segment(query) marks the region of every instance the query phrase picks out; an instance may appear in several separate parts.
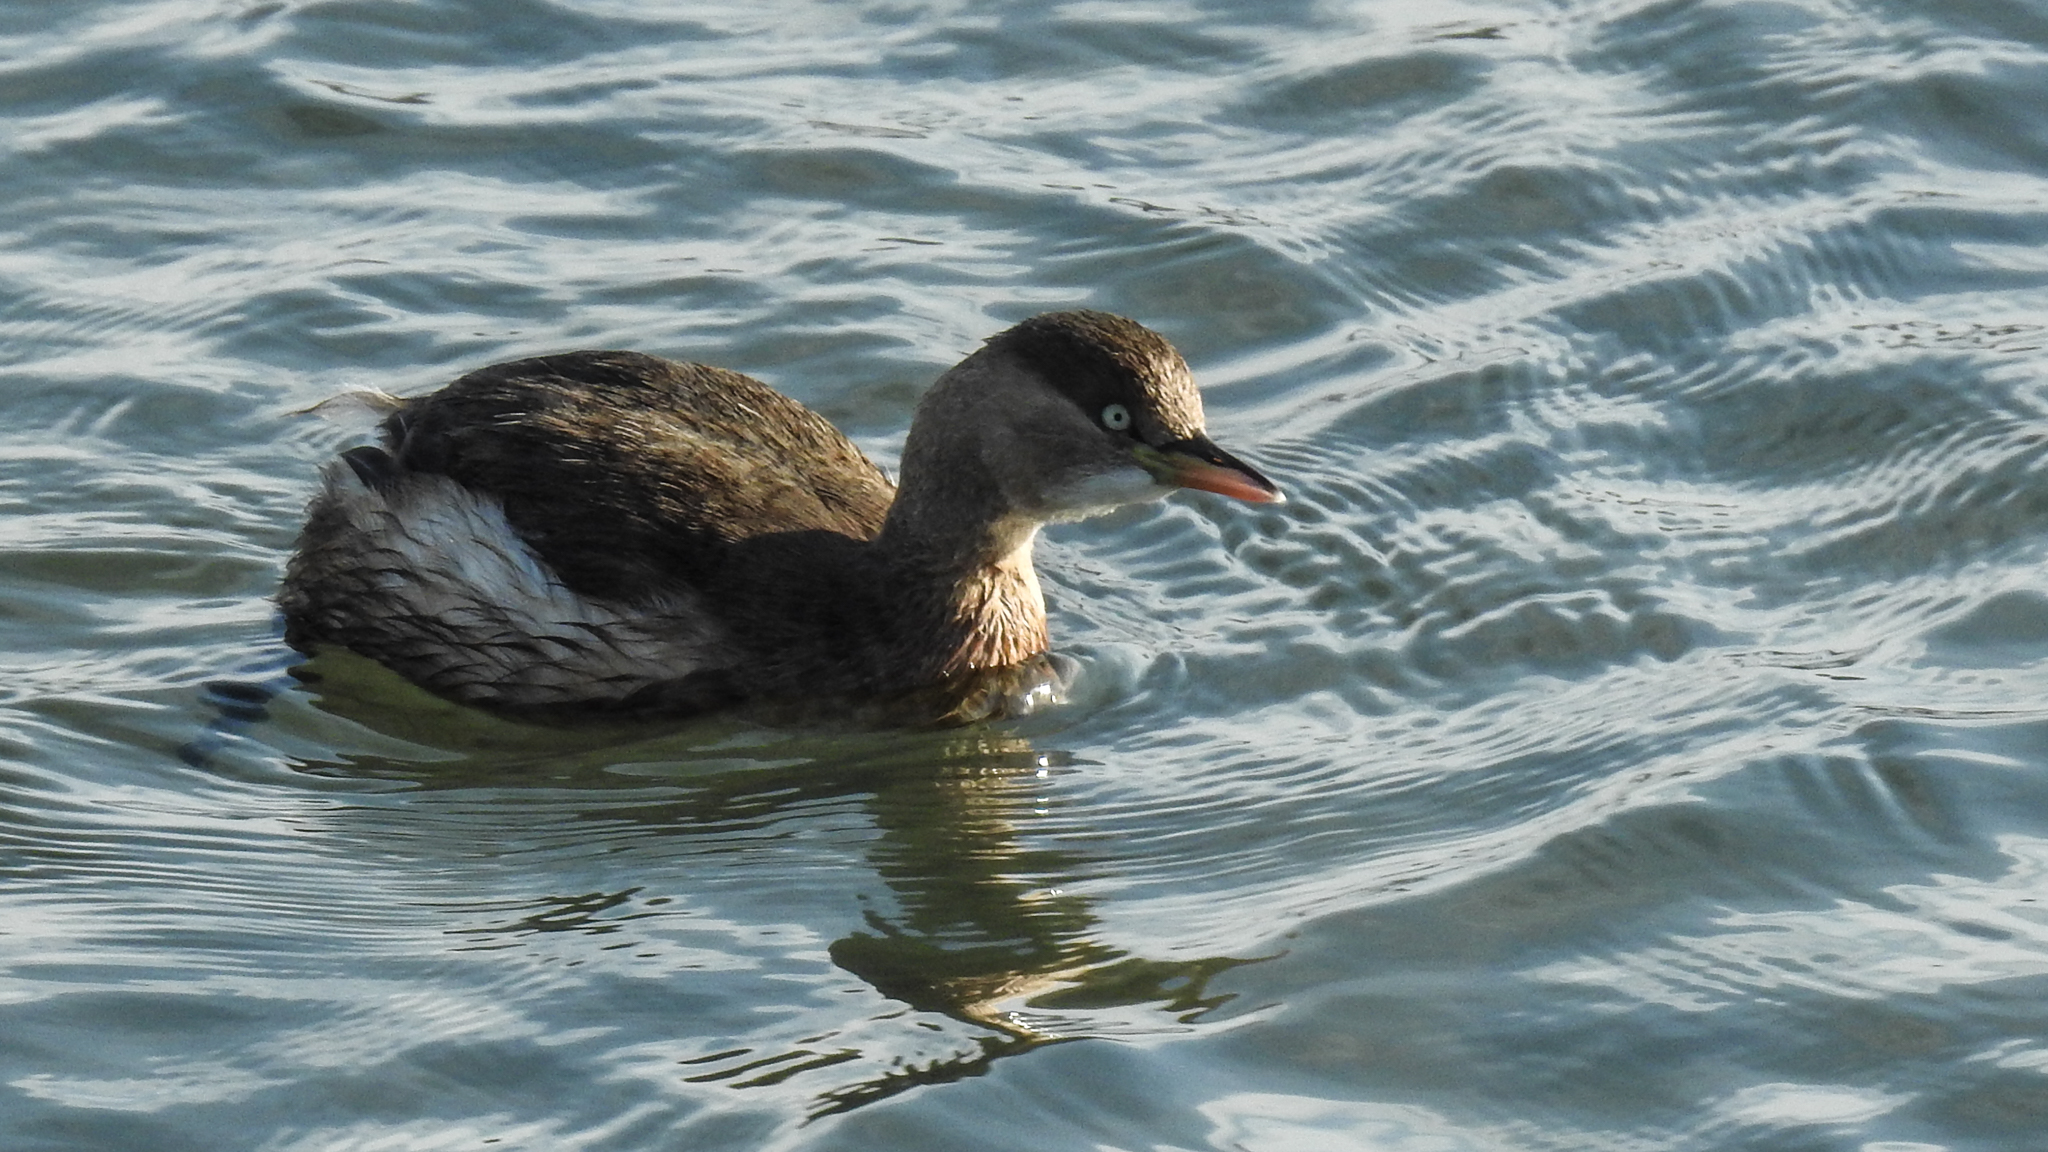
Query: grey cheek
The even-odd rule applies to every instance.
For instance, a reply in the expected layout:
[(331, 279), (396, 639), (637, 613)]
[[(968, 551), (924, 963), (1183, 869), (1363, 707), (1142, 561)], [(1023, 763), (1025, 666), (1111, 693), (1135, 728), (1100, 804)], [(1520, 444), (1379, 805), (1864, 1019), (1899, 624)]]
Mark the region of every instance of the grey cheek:
[(1152, 475), (1136, 465), (1126, 465), (1103, 471), (1090, 473), (1049, 493), (1050, 503), (1056, 512), (1072, 515), (1086, 515), (1128, 504), (1160, 499), (1173, 489), (1157, 481)]

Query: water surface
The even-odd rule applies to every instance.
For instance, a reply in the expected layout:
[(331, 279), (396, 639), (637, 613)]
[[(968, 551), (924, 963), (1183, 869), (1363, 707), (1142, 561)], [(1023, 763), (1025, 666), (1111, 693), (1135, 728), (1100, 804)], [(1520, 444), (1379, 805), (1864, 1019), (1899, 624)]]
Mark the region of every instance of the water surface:
[[(1870, 2), (992, 3), (143, 2), (0, 6), (0, 1075), (0, 1144), (10, 1149), (1010, 1149), (1025, 1150), (2020, 1149), (2048, 1123), (2048, 338), (2048, 13), (2031, 4)], [(1289, 490), (1280, 509), (1195, 495), (1048, 532), (1038, 552), (1059, 646), (1082, 670), (1068, 706), (1024, 721), (938, 733), (778, 730), (725, 719), (661, 729), (534, 730), (463, 713), (360, 661), (328, 657), (295, 682), (269, 598), (321, 463), (366, 430), (298, 413), (350, 386), (418, 392), (495, 359), (621, 346), (746, 370), (815, 406), (890, 464), (919, 390), (983, 337), (1035, 311), (1076, 305), (1126, 312), (1175, 339), (1205, 382), (1212, 433)]]

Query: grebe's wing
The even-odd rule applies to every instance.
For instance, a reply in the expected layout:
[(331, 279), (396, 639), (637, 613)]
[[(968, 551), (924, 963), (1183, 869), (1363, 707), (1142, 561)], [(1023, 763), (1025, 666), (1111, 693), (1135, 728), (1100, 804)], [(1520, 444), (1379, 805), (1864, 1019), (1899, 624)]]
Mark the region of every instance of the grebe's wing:
[(696, 586), (719, 582), (731, 544), (768, 533), (822, 530), (864, 540), (878, 532), (895, 492), (884, 474), (830, 423), (803, 405), (742, 374), (627, 352), (580, 352), (512, 362), (481, 369), (392, 413), (383, 423), (384, 449), (357, 450), (348, 461), (368, 484), (391, 483), (409, 472), (437, 473), (502, 504), (509, 523), (570, 588), (583, 595), (628, 603), (662, 595), (679, 581)]

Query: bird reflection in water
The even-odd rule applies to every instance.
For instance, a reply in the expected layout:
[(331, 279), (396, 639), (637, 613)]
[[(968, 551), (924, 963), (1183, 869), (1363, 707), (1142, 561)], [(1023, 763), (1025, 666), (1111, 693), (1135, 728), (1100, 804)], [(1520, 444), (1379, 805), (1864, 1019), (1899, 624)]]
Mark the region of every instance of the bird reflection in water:
[[(463, 718), (470, 755), (437, 765), (362, 757), (349, 764), (303, 764), (317, 774), (399, 776), (426, 790), (487, 788), (500, 795), (524, 779), (552, 790), (590, 788), (563, 824), (606, 828), (647, 848), (646, 833), (730, 837), (736, 828), (765, 830), (757, 848), (832, 801), (856, 800), (871, 826), (865, 861), (887, 888), (880, 900), (861, 898), (863, 924), (830, 944), (830, 960), (903, 1008), (876, 1013), (872, 1001), (822, 1028), (812, 1013), (802, 1035), (676, 1037), (703, 1049), (680, 1063), (685, 1084), (795, 1093), (791, 1103), (814, 1117), (847, 1111), (914, 1088), (982, 1074), (998, 1059), (1054, 1043), (1140, 1031), (1178, 1030), (1229, 998), (1207, 992), (1213, 976), (1250, 961), (1226, 956), (1161, 962), (1132, 955), (1101, 939), (1092, 900), (1076, 890), (1094, 876), (1093, 860), (1060, 837), (1032, 834), (1060, 774), (1086, 768), (999, 727), (885, 733), (741, 730), (759, 767), (732, 767), (734, 727), (688, 730), (605, 741), (587, 729), (574, 732), (507, 724), (398, 687), (412, 707), (397, 707), (387, 671), (323, 658), (312, 682), (326, 690), (317, 706), (386, 728), (386, 735), (423, 740), (430, 728)], [(619, 891), (523, 902), (518, 916), (452, 930), (493, 948), (538, 933), (611, 931), (646, 900), (646, 886), (621, 884)], [(683, 796), (606, 805), (602, 792), (650, 783), (649, 764), (672, 760)], [(1052, 690), (1029, 679), (990, 690), (1005, 697)], [(622, 761), (639, 766), (625, 779), (613, 770)], [(933, 1029), (935, 1016), (969, 1027)], [(689, 845), (655, 846), (670, 859)], [(705, 775), (692, 761), (727, 764)], [(376, 700), (353, 699), (367, 684)], [(450, 747), (445, 728), (431, 745)]]
[(1206, 984), (1214, 974), (1247, 961), (1227, 957), (1162, 963), (1131, 956), (1099, 940), (1090, 901), (1072, 889), (1088, 873), (1087, 860), (1069, 848), (1027, 845), (1018, 834), (1042, 799), (1044, 781), (1065, 759), (1038, 751), (1020, 737), (985, 733), (953, 741), (923, 772), (898, 774), (876, 792), (869, 806), (879, 832), (869, 858), (899, 905), (893, 914), (867, 913), (867, 930), (848, 934), (831, 945), (832, 960), (895, 1001), (988, 1029), (973, 1052), (901, 1069), (827, 1092), (819, 1101), (821, 1114), (848, 1110), (916, 1086), (980, 1074), (996, 1059), (1054, 1042), (1104, 1035), (1103, 1011), (1149, 1004), (1187, 1021), (1227, 999), (1207, 995)]

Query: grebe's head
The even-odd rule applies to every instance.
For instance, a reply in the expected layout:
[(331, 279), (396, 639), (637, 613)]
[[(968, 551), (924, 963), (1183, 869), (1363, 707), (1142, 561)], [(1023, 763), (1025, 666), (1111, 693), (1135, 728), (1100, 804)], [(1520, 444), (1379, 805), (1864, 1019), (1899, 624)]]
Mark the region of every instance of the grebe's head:
[(1208, 439), (1199, 392), (1184, 359), (1164, 338), (1132, 320), (1099, 311), (1066, 311), (1038, 315), (999, 334), (940, 381), (921, 403), (905, 455), (905, 480), (938, 438), (951, 441), (949, 456), (967, 445), (1009, 512), (1040, 521), (1083, 517), (1125, 504), (1160, 498), (1178, 488), (1198, 489), (1257, 503), (1282, 503), (1285, 497), (1270, 480)]

